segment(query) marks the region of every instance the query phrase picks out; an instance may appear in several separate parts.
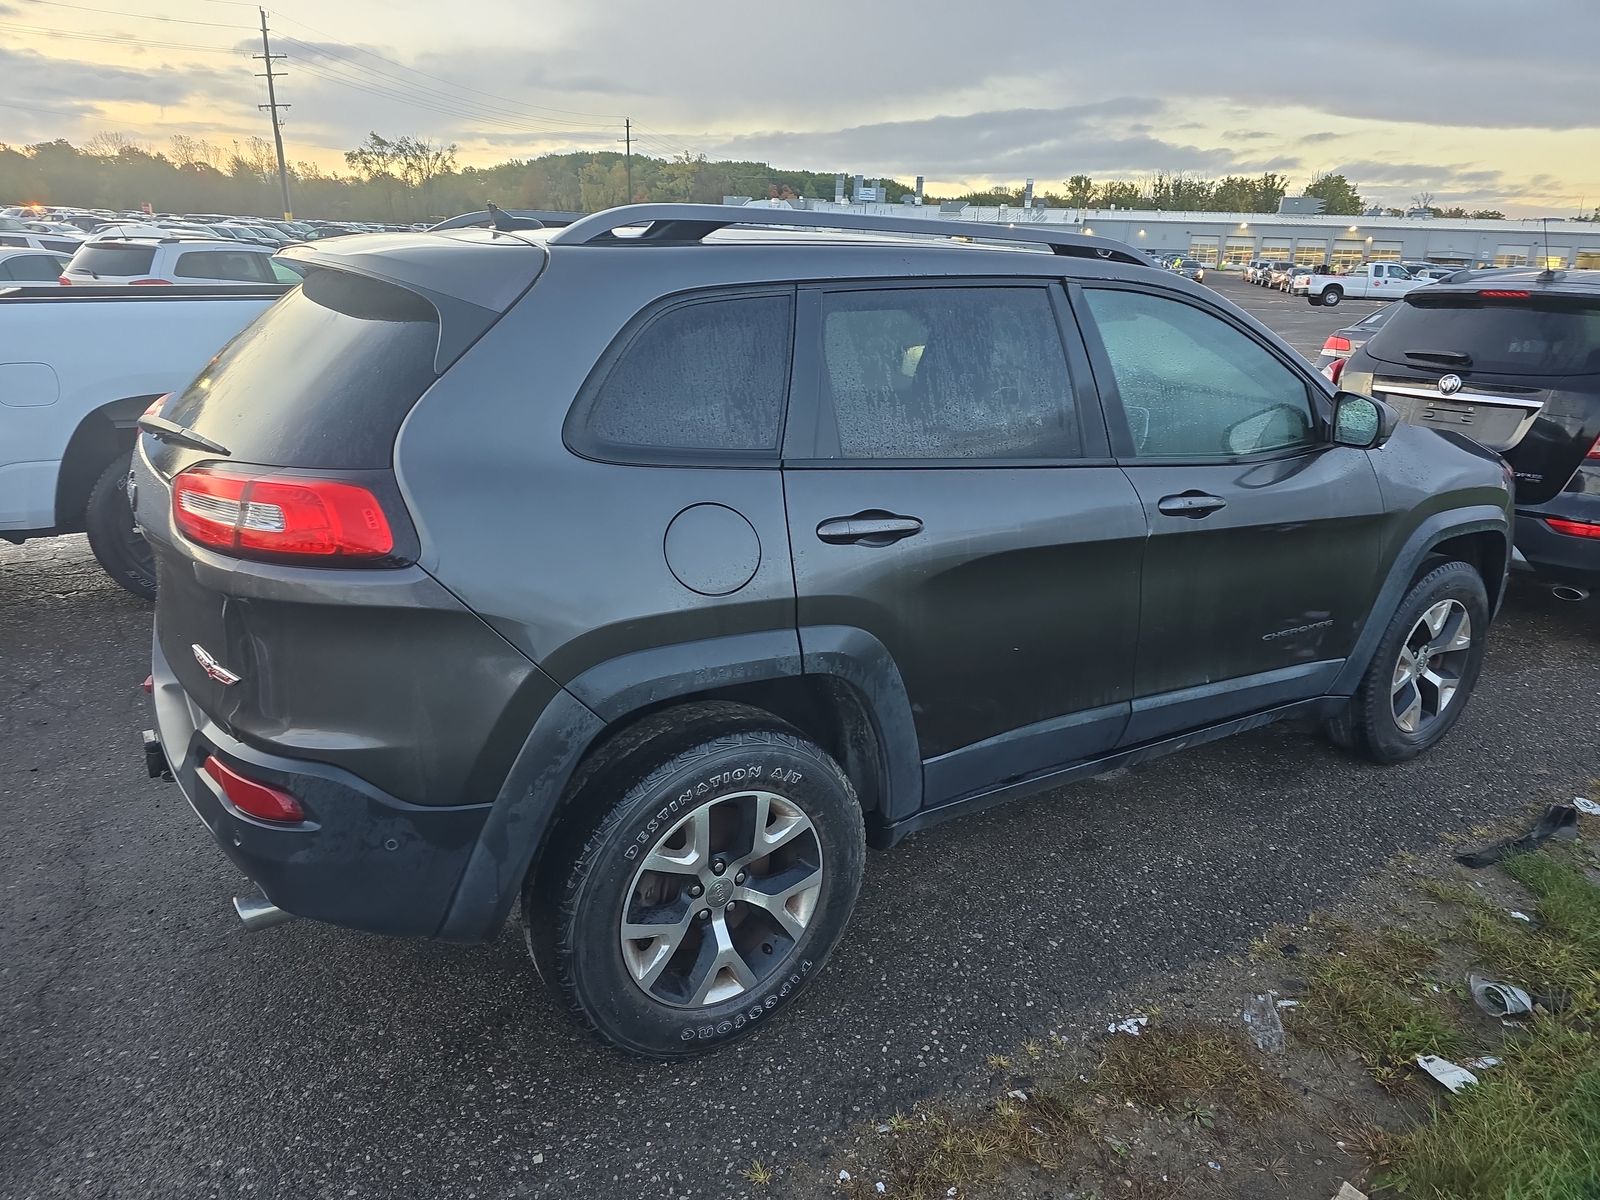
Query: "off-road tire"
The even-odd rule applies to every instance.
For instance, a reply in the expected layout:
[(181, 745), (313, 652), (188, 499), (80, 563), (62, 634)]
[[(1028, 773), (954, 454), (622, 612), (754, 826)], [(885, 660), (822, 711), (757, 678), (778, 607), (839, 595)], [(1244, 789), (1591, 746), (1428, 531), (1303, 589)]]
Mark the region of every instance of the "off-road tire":
[(85, 511), (85, 528), (90, 547), (97, 560), (110, 577), (124, 589), (146, 600), (155, 600), (157, 586), (154, 556), (147, 543), (135, 531), (134, 518), (125, 488), (130, 468), (130, 455), (122, 455), (107, 466), (90, 492)]
[[(1361, 682), (1343, 711), (1327, 723), (1326, 731), (1332, 742), (1376, 763), (1396, 763), (1423, 753), (1442, 739), (1461, 716), (1475, 686), (1481, 667), (1489, 618), (1489, 600), (1479, 571), (1463, 561), (1444, 561), (1417, 580), (1406, 593), (1379, 642)], [(1412, 734), (1401, 728), (1396, 718), (1393, 685), (1402, 648), (1425, 612), (1442, 601), (1455, 601), (1464, 609), (1471, 624), (1472, 642), (1465, 652), (1457, 687), (1447, 708)]]
[[(865, 855), (863, 816), (853, 788), (838, 764), (818, 746), (772, 716), (739, 704), (705, 704), (647, 719), (641, 729), (622, 735), (620, 748), (577, 780), (576, 792), (552, 844), (523, 891), (523, 922), (529, 948), (543, 980), (554, 986), (577, 1017), (603, 1039), (632, 1054), (664, 1059), (691, 1057), (733, 1041), (771, 1023), (817, 975), (843, 931), (859, 890)], [(643, 857), (682, 816), (754, 787), (801, 808), (815, 832), (823, 867), (821, 891), (803, 934), (760, 986), (719, 1004), (676, 1007), (645, 992), (623, 961), (620, 926)]]

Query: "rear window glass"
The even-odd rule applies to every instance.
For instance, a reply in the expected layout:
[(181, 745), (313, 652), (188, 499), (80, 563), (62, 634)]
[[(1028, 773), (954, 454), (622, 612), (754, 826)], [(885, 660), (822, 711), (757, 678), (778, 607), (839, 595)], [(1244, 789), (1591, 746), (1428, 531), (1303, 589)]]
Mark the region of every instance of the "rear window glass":
[(120, 277), (148, 275), (155, 255), (155, 248), (150, 246), (91, 245), (82, 248), (76, 253), (72, 266), (75, 271), (86, 271), (94, 275), (108, 277)]
[(788, 385), (793, 303), (789, 294), (739, 296), (696, 301), (672, 308), (648, 322), (623, 350), (602, 381), (573, 411), (572, 428), (577, 448), (604, 457), (656, 457), (651, 451), (675, 455), (703, 453), (776, 455)]
[(436, 312), (425, 300), (403, 289), (335, 270), (318, 270), (230, 341), (164, 415), (229, 448), (235, 461), (270, 465), (354, 469), (388, 467), (401, 421), (435, 378), (433, 363), (439, 332)]
[(1547, 376), (1600, 373), (1600, 303), (1569, 298), (1550, 297), (1521, 300), (1488, 299), (1469, 294), (1424, 293), (1407, 297), (1384, 328), (1366, 344), (1369, 353), (1384, 361), (1416, 367), (1460, 367), (1492, 374)]

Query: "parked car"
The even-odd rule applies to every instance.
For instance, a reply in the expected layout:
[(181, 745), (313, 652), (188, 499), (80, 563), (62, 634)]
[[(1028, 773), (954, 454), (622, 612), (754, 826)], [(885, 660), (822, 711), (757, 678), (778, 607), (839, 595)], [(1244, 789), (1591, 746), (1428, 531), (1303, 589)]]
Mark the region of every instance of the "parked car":
[(238, 902), (253, 925), (297, 915), (385, 933), (487, 939), (517, 907), (541, 974), (600, 1035), (634, 1053), (669, 1058), (706, 1050), (764, 1025), (817, 976), (853, 909), (868, 840), (884, 848), (939, 820), (1289, 715), (1326, 720), (1335, 739), (1380, 763), (1413, 757), (1446, 735), (1471, 693), (1506, 570), (1511, 507), (1504, 464), (1468, 439), (1401, 425), (1380, 401), (1337, 393), (1290, 347), (1225, 301), (1121, 244), (1060, 230), (707, 205), (642, 205), (591, 215), (562, 230), (401, 233), (293, 247), (308, 278), (210, 361), (193, 384), (143, 418), (133, 474), (138, 519), (160, 562), (148, 765), (171, 774), (224, 851), (266, 894)]
[(67, 256), (50, 251), (0, 246), (0, 289), (20, 283), (33, 284), (57, 284), (58, 279), (68, 260)]
[(1293, 263), (1285, 262), (1275, 262), (1268, 271), (1265, 286), (1279, 290), (1285, 289), (1292, 274), (1296, 268)]
[(1416, 288), (1429, 285), (1434, 281), (1414, 278), (1401, 264), (1386, 262), (1366, 262), (1333, 274), (1317, 272), (1305, 277), (1302, 292), (1313, 306), (1335, 307), (1346, 298), (1384, 300), (1396, 299)]
[(1254, 279), (1255, 283), (1259, 286), (1266, 287), (1271, 286), (1274, 274), (1289, 269), (1294, 265), (1288, 260), (1270, 260), (1259, 269)]
[(1423, 268), (1412, 271), (1413, 277), (1419, 279), (1428, 279), (1437, 281), (1446, 280), (1463, 269), (1458, 267), (1428, 266)]
[(1385, 399), (1410, 423), (1461, 432), (1504, 456), (1516, 474), (1516, 549), (1525, 563), (1574, 599), (1600, 583), (1600, 270), (1543, 271), (1525, 268), (1470, 273), (1408, 294), (1383, 329), (1352, 355), (1340, 377), (1341, 385)]
[(1206, 271), (1205, 263), (1193, 258), (1181, 257), (1174, 260), (1169, 269), (1173, 272), (1196, 282), (1203, 282)]
[[(133, 593), (150, 598), (155, 590), (154, 561), (135, 529), (125, 487), (136, 420), (159, 395), (183, 388), (223, 344), (287, 290), (283, 285), (215, 287), (103, 288), (54, 286), (60, 267), (46, 279), (19, 281), (32, 286), (0, 285), (0, 539), (15, 542), (85, 530), (97, 559), (114, 580)], [(0, 277), (15, 257), (42, 256), (33, 250), (0, 250)]]
[(1268, 260), (1260, 259), (1253, 259), (1246, 263), (1242, 275), (1243, 282), (1255, 283), (1259, 274), (1269, 266)]
[(273, 248), (249, 243), (187, 237), (95, 240), (85, 244), (73, 256), (60, 281), (67, 285), (87, 284), (96, 286), (252, 283), (256, 284), (297, 283), (300, 275), (291, 265), (273, 262)]
[(58, 234), (43, 233), (27, 230), (0, 231), (0, 248), (29, 249), (57, 254), (72, 254), (82, 243), (82, 239)]
[[(1320, 354), (1313, 365), (1332, 382), (1338, 383), (1340, 369), (1349, 356), (1387, 322), (1396, 310), (1394, 305), (1386, 305), (1377, 309), (1353, 325), (1337, 330), (1326, 338)], [(1334, 369), (1334, 363), (1339, 363), (1339, 368)]]

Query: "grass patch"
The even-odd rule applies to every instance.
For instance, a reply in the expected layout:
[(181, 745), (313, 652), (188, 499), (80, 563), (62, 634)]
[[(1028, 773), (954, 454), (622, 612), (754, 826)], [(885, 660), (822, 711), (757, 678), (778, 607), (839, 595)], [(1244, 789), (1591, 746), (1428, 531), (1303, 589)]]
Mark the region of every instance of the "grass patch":
[(1242, 1037), (1221, 1028), (1193, 1026), (1150, 1026), (1142, 1036), (1118, 1036), (1107, 1040), (1092, 1085), (1099, 1094), (1132, 1101), (1137, 1105), (1180, 1115), (1190, 1124), (1210, 1127), (1212, 1113), (1206, 1102), (1213, 1102), (1242, 1118), (1251, 1119), (1291, 1107), (1293, 1102), (1279, 1079), (1264, 1070), (1255, 1051)]

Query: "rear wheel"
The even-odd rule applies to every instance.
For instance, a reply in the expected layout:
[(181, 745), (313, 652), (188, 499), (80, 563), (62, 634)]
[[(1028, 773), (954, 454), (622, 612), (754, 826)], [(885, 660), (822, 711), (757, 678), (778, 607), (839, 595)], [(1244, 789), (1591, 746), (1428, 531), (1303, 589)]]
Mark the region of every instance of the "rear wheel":
[(137, 530), (126, 486), (132, 456), (124, 454), (107, 466), (89, 495), (85, 513), (85, 528), (90, 546), (97, 560), (114, 581), (130, 592), (147, 600), (154, 600), (157, 588), (154, 555), (149, 545)]
[(525, 894), (524, 913), (530, 946), (544, 978), (557, 983), (573, 1010), (606, 1040), (632, 1053), (661, 1058), (688, 1057), (742, 1036), (767, 1023), (813, 979), (845, 927), (859, 888), (865, 854), (862, 816), (851, 785), (835, 762), (815, 744), (773, 721), (743, 719), (720, 735), (700, 727), (690, 746), (669, 736), (588, 782), (574, 802), (575, 810), (610, 804), (586, 838), (570, 836)]
[(1488, 597), (1478, 571), (1464, 562), (1450, 561), (1436, 567), (1413, 585), (1393, 617), (1356, 692), (1344, 711), (1328, 725), (1332, 740), (1378, 763), (1396, 762), (1418, 755), (1440, 741), (1459, 719), (1475, 685), (1481, 666), (1489, 615)]
[(1342, 289), (1336, 286), (1331, 286), (1324, 289), (1320, 296), (1321, 305), (1327, 307), (1336, 307), (1342, 302), (1343, 296)]

